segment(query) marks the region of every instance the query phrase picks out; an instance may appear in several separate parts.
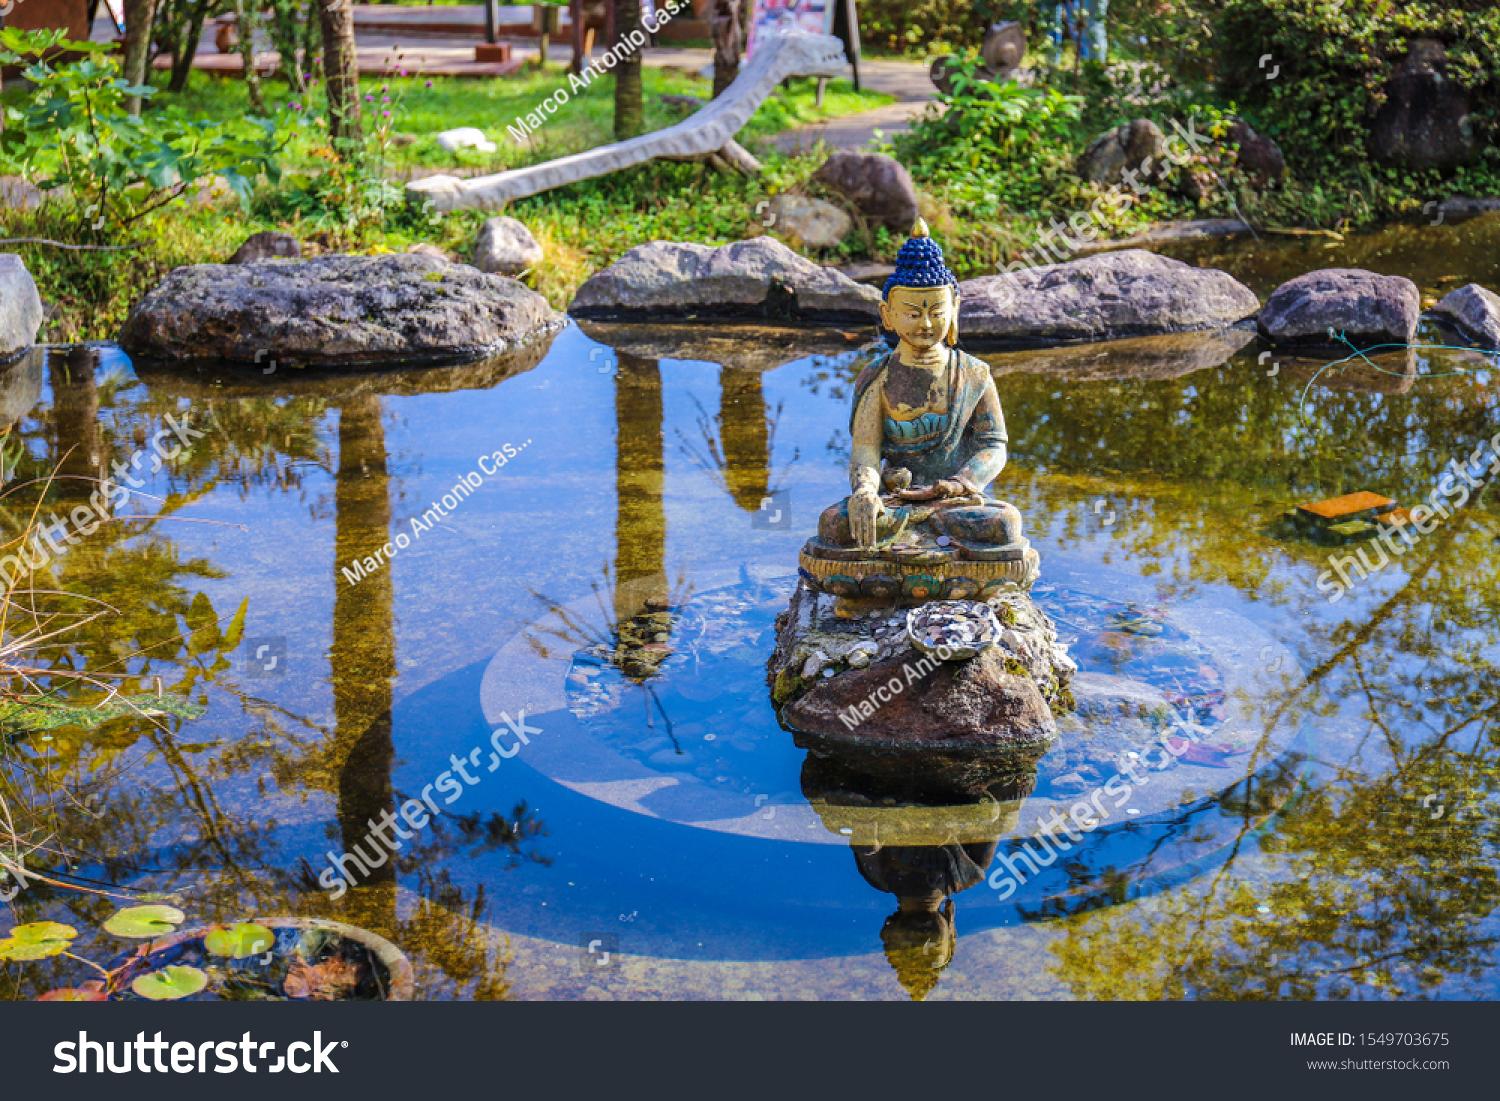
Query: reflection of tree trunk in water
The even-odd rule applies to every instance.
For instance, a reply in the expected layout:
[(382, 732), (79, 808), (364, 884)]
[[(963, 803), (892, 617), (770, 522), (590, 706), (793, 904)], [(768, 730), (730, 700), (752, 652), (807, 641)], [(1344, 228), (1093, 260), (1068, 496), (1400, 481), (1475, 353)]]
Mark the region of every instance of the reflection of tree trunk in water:
[(616, 378), (617, 508), (615, 578), (615, 619), (621, 625), (654, 604), (665, 607), (669, 597), (665, 566), (666, 522), (664, 505), (663, 400), (659, 363), (620, 353)]
[(329, 759), (338, 770), (338, 814), (343, 852), (359, 849), (377, 858), (376, 845), (388, 858), (360, 880), (345, 898), (346, 916), (355, 923), (391, 938), (396, 932), (396, 857), (400, 856), (371, 836), (371, 821), (394, 809), (391, 776), (393, 757), (391, 707), (395, 660), (392, 577), (389, 563), (350, 586), (339, 568), (377, 551), (390, 537), (391, 514), (381, 403), (377, 396), (366, 395), (351, 400), (340, 407), (334, 576), (335, 593), (330, 657), (336, 728)]
[(739, 368), (723, 367), (720, 373), (720, 427), (726, 483), (733, 499), (744, 511), (757, 512), (768, 495), (770, 478), (769, 427), (764, 398), (761, 372)]
[(48, 356), (52, 400), (53, 452), (57, 462), (54, 492), (67, 499), (87, 499), (108, 472), (108, 453), (104, 443), (99, 416), (99, 398), (96, 384), (94, 354), (85, 348)]

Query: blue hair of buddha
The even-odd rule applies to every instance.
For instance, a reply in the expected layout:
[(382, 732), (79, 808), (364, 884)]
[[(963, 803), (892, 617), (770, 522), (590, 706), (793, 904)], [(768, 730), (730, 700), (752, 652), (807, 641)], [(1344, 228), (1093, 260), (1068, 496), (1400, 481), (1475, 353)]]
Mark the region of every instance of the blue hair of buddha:
[(941, 247), (930, 237), (926, 223), (919, 218), (908, 240), (901, 246), (896, 259), (895, 270), (886, 280), (882, 289), (882, 298), (888, 299), (890, 291), (895, 287), (928, 288), (943, 286), (957, 286), (957, 278), (946, 265)]

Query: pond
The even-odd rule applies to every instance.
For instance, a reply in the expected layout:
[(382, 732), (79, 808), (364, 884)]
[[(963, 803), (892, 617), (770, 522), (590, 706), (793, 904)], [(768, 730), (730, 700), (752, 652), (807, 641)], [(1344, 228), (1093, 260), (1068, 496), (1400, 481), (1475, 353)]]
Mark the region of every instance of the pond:
[[(1083, 839), (1016, 891), (997, 874), (1079, 759), (1043, 764), (1035, 789), (961, 806), (915, 807), (864, 797), (799, 751), (776, 723), (764, 676), (775, 624), (820, 509), (845, 494), (851, 379), (868, 353), (855, 335), (566, 328), (539, 360), (340, 376), (139, 370), (114, 346), (39, 354), (6, 374), (6, 409), (25, 448), (4, 505), (14, 533), (39, 499), (23, 475), (59, 468), (42, 511), (63, 516), (118, 459), (143, 484), (107, 521), (48, 560), (43, 587), (107, 603), (109, 615), (76, 623), (44, 651), (48, 664), (108, 677), (128, 693), (177, 692), (205, 706), (201, 717), (125, 715), (86, 731), (71, 727), (8, 734), (6, 802), (75, 887), (169, 893), (194, 922), (277, 915), (336, 918), (388, 937), (412, 958), (420, 996), (438, 998), (1131, 998), (1500, 996), (1496, 808), (1500, 661), (1500, 509), (1486, 486), (1401, 556), (1342, 586), (1329, 583), (1332, 549), (1293, 537), (1278, 522), (1295, 503), (1364, 488), (1417, 504), (1498, 429), (1493, 359), (1436, 345), (1370, 361), (1269, 361), (1243, 340), (1193, 336), (992, 357), (1013, 451), (995, 491), (1021, 508), (1043, 564), (1036, 595), (1085, 672), (1140, 676), (1201, 722), (1272, 737), (1273, 755), (1182, 763), (1168, 799), (1146, 785), (1127, 817)], [(951, 891), (956, 943), (912, 947), (885, 933), (913, 879)], [(103, 895), (33, 883), (11, 903), (18, 918), (96, 927), (117, 903)], [(29, 997), (77, 977), (65, 960), (0, 970), (0, 996)], [(436, 790), (443, 806), (420, 830), (370, 825)], [(150, 444), (175, 424), (192, 448), (151, 470)]]

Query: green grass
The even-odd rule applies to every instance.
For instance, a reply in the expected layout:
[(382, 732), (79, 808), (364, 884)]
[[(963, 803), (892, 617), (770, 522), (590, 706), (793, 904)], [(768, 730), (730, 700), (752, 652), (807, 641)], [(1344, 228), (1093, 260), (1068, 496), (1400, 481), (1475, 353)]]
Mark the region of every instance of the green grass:
[[(587, 88), (574, 92), (525, 145), (516, 142), (506, 128), (560, 90), (570, 88), (565, 65), (551, 63), (544, 72), (533, 65), (503, 79), (422, 78), (412, 77), (361, 81), (371, 127), (387, 127), (397, 139), (386, 148), (385, 157), (393, 169), (456, 166), (497, 172), (574, 153), (613, 140), (613, 77), (597, 76)], [(869, 91), (855, 92), (848, 81), (831, 81), (821, 107), (814, 107), (814, 80), (795, 80), (765, 101), (738, 137), (743, 145), (800, 124), (861, 112), (893, 101), (891, 96)], [(688, 112), (661, 103), (662, 94), (710, 97), (711, 84), (699, 76), (675, 69), (646, 66), (643, 70), (643, 93), (647, 130), (658, 130), (681, 120)], [(280, 80), (263, 83), (267, 105), (303, 133), (287, 147), (288, 167), (309, 163), (311, 151), (321, 144), (318, 127), (324, 105), (319, 93), (303, 99), (301, 114), (290, 107), (297, 99)], [(219, 115), (249, 111), (245, 88), (241, 82), (194, 73), (188, 89), (179, 95), (159, 97), (162, 103), (177, 104), (192, 114)], [(437, 133), (460, 126), (477, 126), (499, 147), (490, 155), (467, 149), (452, 155), (436, 145)]]

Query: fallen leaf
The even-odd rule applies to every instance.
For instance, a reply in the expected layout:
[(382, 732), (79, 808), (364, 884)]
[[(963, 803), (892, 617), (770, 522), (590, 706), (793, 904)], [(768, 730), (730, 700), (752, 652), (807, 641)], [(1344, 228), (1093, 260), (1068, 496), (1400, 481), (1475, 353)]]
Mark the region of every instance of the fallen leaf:
[(360, 969), (356, 964), (337, 957), (333, 957), (313, 965), (300, 960), (294, 963), (283, 983), (283, 991), (289, 998), (322, 1001), (333, 1001), (345, 999), (356, 989), (360, 976)]

